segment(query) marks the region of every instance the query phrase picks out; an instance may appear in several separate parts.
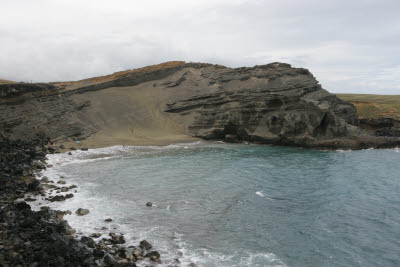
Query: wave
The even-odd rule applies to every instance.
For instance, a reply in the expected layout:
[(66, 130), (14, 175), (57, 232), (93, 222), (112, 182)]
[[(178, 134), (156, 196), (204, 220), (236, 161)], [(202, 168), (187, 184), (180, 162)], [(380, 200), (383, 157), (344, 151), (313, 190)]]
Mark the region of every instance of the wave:
[[(185, 149), (194, 148), (204, 143), (205, 142), (199, 141), (189, 143), (182, 143), (172, 144), (164, 146), (127, 146), (119, 145), (102, 148), (91, 149), (86, 151), (76, 150), (62, 153), (58, 154), (51, 154), (47, 155), (47, 163), (54, 166), (62, 166), (72, 164), (86, 163), (100, 160), (104, 160), (126, 156), (137, 153), (141, 153), (151, 151), (160, 151), (178, 149)], [(71, 152), (71, 156), (67, 154)]]

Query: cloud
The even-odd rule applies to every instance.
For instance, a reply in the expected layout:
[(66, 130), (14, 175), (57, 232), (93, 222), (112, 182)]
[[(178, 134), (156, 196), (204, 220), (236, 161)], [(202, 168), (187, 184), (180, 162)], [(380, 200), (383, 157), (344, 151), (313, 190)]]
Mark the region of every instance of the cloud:
[(100, 0), (79, 1), (75, 0), (39, 0), (35, 1), (21, 0), (2, 0), (2, 14), (0, 21), (0, 77), (21, 81), (42, 81), (75, 80), (172, 60), (198, 61), (222, 64), (233, 67), (258, 65), (276, 61), (288, 62), (297, 67), (309, 68), (325, 88), (332, 92), (399, 93), (398, 89), (400, 52), (400, 18), (398, 14), (400, 2), (396, 0), (355, 0), (351, 1), (289, 0), (274, 1), (270, 0), (205, 0), (201, 1), (179, 0), (164, 1), (160, 0), (139, 1), (117, 0), (112, 1)]

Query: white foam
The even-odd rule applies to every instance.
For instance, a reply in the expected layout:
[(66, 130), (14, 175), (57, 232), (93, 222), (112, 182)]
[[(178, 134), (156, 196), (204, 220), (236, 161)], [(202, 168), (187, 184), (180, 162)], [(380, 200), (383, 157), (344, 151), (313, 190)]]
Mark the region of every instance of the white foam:
[(257, 191), (256, 194), (257, 195), (264, 198), (265, 196), (266, 195), (262, 192), (264, 191)]

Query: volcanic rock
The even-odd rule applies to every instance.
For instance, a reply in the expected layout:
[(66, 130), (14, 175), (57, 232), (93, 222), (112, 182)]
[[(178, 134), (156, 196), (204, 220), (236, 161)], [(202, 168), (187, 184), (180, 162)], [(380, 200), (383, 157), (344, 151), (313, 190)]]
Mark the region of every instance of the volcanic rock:
[(75, 213), (80, 216), (83, 216), (88, 214), (91, 212), (87, 209), (85, 209), (79, 208)]
[(143, 240), (139, 242), (141, 243), (140, 244), (139, 246), (141, 250), (149, 250), (153, 247), (152, 246), (148, 241), (144, 240)]

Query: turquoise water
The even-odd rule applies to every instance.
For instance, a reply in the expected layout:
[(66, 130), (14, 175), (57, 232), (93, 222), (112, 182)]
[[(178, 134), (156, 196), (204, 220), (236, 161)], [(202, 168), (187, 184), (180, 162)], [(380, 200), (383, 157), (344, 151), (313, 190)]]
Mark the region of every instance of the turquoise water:
[[(56, 208), (74, 210), (79, 207), (89, 208), (91, 212), (87, 217), (79, 217), (73, 214), (65, 218), (81, 233), (121, 231), (133, 245), (143, 238), (154, 244), (155, 249), (159, 250), (165, 266), (171, 265), (176, 257), (184, 266), (192, 262), (201, 266), (400, 266), (400, 149), (385, 150), (339, 151), (317, 151), (297, 148), (239, 144), (201, 143), (174, 145), (166, 147), (114, 147), (66, 155), (51, 155), (49, 161), (55, 166), (44, 173), (54, 179), (63, 174), (70, 184), (79, 184), (78, 192), (73, 199), (64, 203), (52, 203)], [(107, 224), (103, 219), (113, 217), (113, 223)], [(144, 205), (150, 200), (155, 206), (150, 208)], [(105, 225), (109, 230), (98, 230)]]

